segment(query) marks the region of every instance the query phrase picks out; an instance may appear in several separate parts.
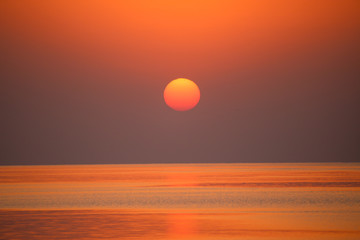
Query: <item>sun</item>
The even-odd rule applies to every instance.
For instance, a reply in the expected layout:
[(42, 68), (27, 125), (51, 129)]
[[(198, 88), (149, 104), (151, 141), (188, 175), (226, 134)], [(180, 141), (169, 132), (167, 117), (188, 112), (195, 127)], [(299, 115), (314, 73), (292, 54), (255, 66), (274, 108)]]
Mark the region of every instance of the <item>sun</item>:
[(198, 86), (192, 81), (188, 79), (184, 78), (179, 78), (174, 80), (167, 84), (164, 91), (164, 99), (167, 105), (171, 108), (177, 111), (186, 111), (191, 109), (195, 107), (198, 103), (200, 99), (200, 90)]

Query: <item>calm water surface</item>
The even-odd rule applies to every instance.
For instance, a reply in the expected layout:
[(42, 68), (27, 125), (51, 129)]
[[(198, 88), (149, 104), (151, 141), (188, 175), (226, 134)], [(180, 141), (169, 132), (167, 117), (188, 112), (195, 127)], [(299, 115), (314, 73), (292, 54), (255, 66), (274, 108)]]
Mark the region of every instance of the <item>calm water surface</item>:
[(52, 166), (14, 166), (0, 167), (0, 239), (198, 239), (202, 240), (219, 239), (330, 239), (360, 239), (360, 163), (309, 163), (307, 164), (162, 164), (140, 165), (74, 165)]

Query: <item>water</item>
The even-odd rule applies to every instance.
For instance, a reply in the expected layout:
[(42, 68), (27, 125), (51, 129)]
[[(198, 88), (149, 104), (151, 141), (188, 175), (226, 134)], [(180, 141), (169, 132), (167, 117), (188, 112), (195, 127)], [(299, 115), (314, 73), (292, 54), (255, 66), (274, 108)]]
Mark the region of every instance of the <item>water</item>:
[(0, 167), (0, 239), (201, 239), (254, 239), (360, 239), (360, 163), (262, 164), (161, 164), (139, 165), (73, 165), (51, 166), (18, 166)]

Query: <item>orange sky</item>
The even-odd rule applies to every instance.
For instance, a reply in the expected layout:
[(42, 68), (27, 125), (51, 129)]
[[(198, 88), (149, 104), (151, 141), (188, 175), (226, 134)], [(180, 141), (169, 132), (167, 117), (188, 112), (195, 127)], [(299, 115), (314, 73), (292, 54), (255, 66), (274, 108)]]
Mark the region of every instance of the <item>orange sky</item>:
[(150, 1), (106, 1), (105, 5), (103, 1), (2, 1), (1, 25), (8, 41), (20, 41), (31, 46), (71, 54), (75, 57), (86, 58), (94, 64), (104, 64), (114, 68), (122, 67), (134, 71), (142, 71), (147, 74), (168, 72), (172, 74), (180, 74), (184, 72), (199, 75), (241, 67), (254, 68), (257, 64), (274, 59), (274, 53), (277, 58), (290, 57), (295, 54), (319, 48), (327, 48), (322, 45), (337, 45), (355, 38), (353, 31), (359, 26), (360, 20), (359, 11), (360, 5), (359, 1), (344, 1), (340, 5), (339, 1), (287, 1), (283, 0), (267, 1), (256, 0), (240, 1), (189, 1), (168, 1), (164, 0)]
[[(56, 149), (68, 156), (76, 151), (80, 157), (88, 146), (102, 146), (99, 155), (105, 152), (118, 157), (120, 151), (144, 147), (150, 155), (165, 147), (169, 156), (178, 148), (167, 146), (171, 143), (188, 150), (181, 159), (192, 152), (204, 157), (222, 156), (238, 159), (247, 151), (245, 158), (258, 159), (274, 154), (274, 159), (310, 151), (313, 159), (349, 153), (349, 159), (360, 155), (352, 141), (360, 135), (356, 122), (359, 117), (356, 113), (359, 88), (360, 1), (356, 0), (268, 0), (252, 0), (236, 1), (204, 0), (100, 1), (32, 0), (22, 1), (2, 0), (0, 4), (1, 51), (5, 63), (0, 78), (6, 80), (5, 92), (8, 112), (12, 116), (8, 127), (11, 138), (9, 149), (19, 147), (24, 153), (45, 156), (41, 143), (48, 143), (52, 152)], [(199, 85), (203, 98), (194, 112), (178, 117), (167, 114), (162, 94), (167, 82), (180, 77), (190, 78)], [(253, 151), (259, 146), (266, 149), (262, 157)], [(24, 158), (9, 150), (11, 158)], [(83, 143), (82, 151), (71, 146)], [(139, 153), (133, 149), (123, 157)], [(334, 152), (328, 152), (333, 146), (341, 146)], [(68, 139), (78, 139), (71, 145)], [(339, 139), (352, 139), (344, 143)], [(59, 147), (63, 141), (65, 151)], [(155, 141), (148, 136), (157, 136)], [(180, 136), (173, 140), (172, 135)], [(199, 143), (198, 149), (192, 148)]]

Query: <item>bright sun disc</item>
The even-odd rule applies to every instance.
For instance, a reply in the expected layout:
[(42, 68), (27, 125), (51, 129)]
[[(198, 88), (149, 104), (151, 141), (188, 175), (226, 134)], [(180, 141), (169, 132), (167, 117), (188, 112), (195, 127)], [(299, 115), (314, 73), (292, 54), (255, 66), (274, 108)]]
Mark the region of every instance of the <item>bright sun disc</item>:
[(191, 109), (195, 107), (198, 103), (200, 99), (200, 92), (199, 88), (193, 81), (183, 78), (179, 78), (170, 82), (166, 87), (164, 91), (164, 99), (167, 105), (173, 109), (177, 111), (186, 111)]

